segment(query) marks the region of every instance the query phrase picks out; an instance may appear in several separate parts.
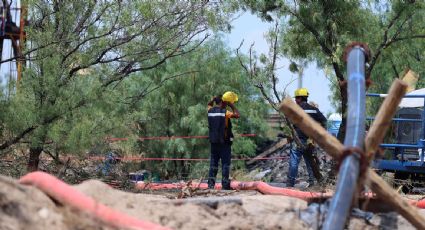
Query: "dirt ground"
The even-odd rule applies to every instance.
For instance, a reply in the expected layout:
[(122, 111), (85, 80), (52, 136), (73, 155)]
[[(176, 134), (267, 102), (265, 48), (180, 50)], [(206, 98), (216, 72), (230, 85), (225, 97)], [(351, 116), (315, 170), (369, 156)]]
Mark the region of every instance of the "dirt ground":
[[(117, 190), (102, 182), (94, 180), (90, 180), (73, 187), (83, 193), (112, 208), (142, 220), (146, 220), (166, 226), (172, 229), (315, 229), (314, 218), (309, 216), (309, 210), (314, 209), (314, 205), (308, 206), (307, 202), (294, 198), (279, 196), (263, 195), (254, 191), (204, 191), (194, 197), (183, 199), (176, 199), (177, 195), (176, 191), (164, 192), (159, 193), (147, 190), (143, 193), (134, 193)], [(15, 179), (0, 176), (0, 229), (14, 230), (27, 229), (117, 229), (96, 220), (88, 214), (77, 211), (57, 203), (35, 187), (20, 185)], [(366, 218), (361, 214), (354, 214), (346, 228), (350, 229), (414, 229), (408, 222), (395, 213), (379, 214), (371, 214)]]
[[(141, 220), (145, 220), (175, 229), (319, 229), (323, 221), (323, 216), (318, 215), (325, 206), (317, 203), (309, 204), (302, 200), (289, 197), (265, 195), (255, 191), (233, 191), (199, 190), (188, 195), (183, 191), (176, 190), (160, 191), (133, 191), (131, 183), (119, 186), (121, 190), (116, 189), (98, 180), (84, 180), (98, 174), (96, 170), (100, 164), (86, 161), (77, 162), (73, 161), (67, 166), (69, 170), (63, 170), (64, 166), (58, 167), (50, 161), (42, 159), (41, 164), (42, 171), (47, 171), (74, 185), (76, 189), (99, 202), (111, 208)], [(60, 204), (35, 187), (20, 185), (16, 179), (25, 174), (25, 168), (17, 168), (16, 165), (25, 165), (25, 158), (15, 158), (8, 161), (0, 161), (0, 230), (37, 229), (76, 229), (80, 230), (91, 229), (119, 229), (114, 226), (110, 226), (85, 213)], [(406, 220), (396, 213), (373, 213), (354, 210), (347, 224), (346, 229), (415, 229)], [(251, 167), (249, 180), (260, 180), (267, 181), (274, 186), (284, 185), (288, 168), (288, 160), (282, 159), (260, 161)], [(299, 168), (299, 176), (296, 189), (317, 192), (333, 191), (334, 187), (333, 183), (328, 183), (324, 186), (318, 184), (310, 188), (306, 188), (308, 178), (303, 161)], [(289, 157), (289, 149), (286, 147), (274, 153), (270, 157)], [(120, 180), (126, 176), (126, 172), (117, 167), (114, 180)], [(322, 160), (321, 169), (324, 175), (329, 171), (329, 165), (327, 161)], [(408, 197), (414, 199), (423, 199), (422, 195)], [(185, 194), (184, 199), (178, 198)], [(320, 157), (325, 153), (319, 152)]]

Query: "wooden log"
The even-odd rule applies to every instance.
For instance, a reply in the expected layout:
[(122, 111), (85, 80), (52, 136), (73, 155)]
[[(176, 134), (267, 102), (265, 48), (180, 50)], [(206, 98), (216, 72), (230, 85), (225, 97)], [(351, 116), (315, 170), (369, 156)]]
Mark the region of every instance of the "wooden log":
[(408, 201), (404, 199), (391, 187), (377, 174), (371, 169), (369, 169), (368, 174), (369, 174), (369, 178), (371, 189), (377, 194), (377, 198), (383, 202), (384, 202), (392, 206), (396, 212), (397, 212), (410, 222), (412, 225), (418, 229), (425, 229), (425, 217), (419, 213), (419, 209), (411, 205)]
[(302, 130), (305, 134), (311, 138), (330, 155), (335, 158), (338, 159), (340, 155), (344, 149), (344, 146), (333, 136), (326, 131), (319, 123), (312, 119), (309, 115), (304, 112), (302, 108), (293, 102), (291, 98), (287, 98), (280, 104), (280, 109), (292, 123)]
[(258, 155), (254, 158), (247, 162), (248, 165), (253, 163), (262, 158), (266, 157), (271, 154), (275, 152), (277, 150), (283, 147), (287, 144), (288, 144), (288, 140), (285, 138), (284, 138), (269, 148), (265, 151)]
[(415, 90), (416, 88), (417, 83), (419, 78), (419, 75), (413, 71), (409, 69), (406, 69), (402, 78), (401, 78), (403, 82), (405, 82), (407, 85), (406, 93), (408, 93)]
[(366, 154), (368, 158), (369, 162), (374, 158), (376, 152), (378, 151), (380, 143), (382, 142), (386, 133), (388, 129), (392, 123), (392, 119), (396, 112), (399, 104), (407, 89), (407, 84), (400, 80), (396, 79), (393, 83), (391, 87), (387, 96), (381, 106), (366, 136), (365, 142), (365, 146)]
[[(305, 134), (317, 142), (319, 146), (325, 150), (328, 154), (337, 159), (340, 157), (344, 149), (344, 145), (338, 141), (335, 137), (328, 133), (320, 124), (315, 121), (296, 104), (292, 100), (291, 98), (287, 98), (280, 104), (279, 108), (293, 124), (300, 128)], [(372, 190), (377, 194), (378, 198), (382, 197), (387, 204), (391, 206), (414, 226), (419, 229), (425, 229), (425, 219), (419, 212), (417, 208), (404, 202), (401, 196), (395, 192), (391, 186), (390, 186), (372, 170), (368, 168), (368, 177), (371, 183)]]
[[(407, 89), (407, 84), (400, 80), (396, 79), (393, 83), (386, 98), (382, 104), (368, 133), (365, 140), (365, 148), (369, 161), (372, 160), (379, 147), (382, 142), (385, 135), (392, 122), (392, 119), (397, 109), (399, 104)], [(388, 189), (388, 186), (385, 181), (379, 179), (381, 178), (375, 173), (369, 173), (370, 185), (373, 191), (379, 195), (379, 199), (385, 202), (392, 199), (397, 203), (398, 211), (403, 216), (411, 214), (409, 210), (413, 207), (404, 199), (395, 199), (393, 198), (399, 196), (398, 192), (393, 189)], [(423, 220), (416, 218), (412, 218), (411, 223), (412, 221), (420, 223), (413, 224), (418, 228), (419, 224), (423, 229)]]

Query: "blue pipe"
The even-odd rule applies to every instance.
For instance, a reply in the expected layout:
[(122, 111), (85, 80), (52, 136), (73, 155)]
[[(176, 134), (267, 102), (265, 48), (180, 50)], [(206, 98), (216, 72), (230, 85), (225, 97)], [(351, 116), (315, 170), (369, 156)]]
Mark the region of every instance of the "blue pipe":
[(419, 144), (415, 145), (409, 144), (380, 144), (380, 147), (387, 148), (397, 148), (395, 147), (402, 148), (410, 148), (415, 149), (422, 148), (423, 146)]
[[(422, 122), (422, 119), (417, 119), (401, 118), (393, 118), (392, 121), (399, 122)], [(366, 120), (375, 120), (375, 118), (373, 117), (367, 117)]]
[[(354, 46), (348, 53), (347, 64), (348, 86), (348, 106), (347, 121), (346, 136), (344, 142), (345, 147), (355, 147), (360, 149), (364, 149), (365, 127), (365, 57), (365, 50), (359, 46)], [(350, 211), (354, 194), (357, 188), (357, 180), (359, 175), (360, 153), (354, 153), (347, 156), (343, 161), (341, 165), (335, 194), (332, 199), (323, 227), (326, 230), (339, 230), (344, 229), (345, 224)]]
[[(371, 93), (367, 93), (366, 96), (373, 97), (385, 97), (388, 95), (386, 94)], [(425, 95), (404, 95), (403, 98), (425, 98)]]

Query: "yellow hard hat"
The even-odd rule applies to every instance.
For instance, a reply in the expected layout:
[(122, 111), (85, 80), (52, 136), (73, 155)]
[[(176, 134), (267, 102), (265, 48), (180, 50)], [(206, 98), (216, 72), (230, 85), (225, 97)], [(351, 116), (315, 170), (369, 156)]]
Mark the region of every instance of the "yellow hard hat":
[(222, 97), (222, 100), (226, 102), (234, 103), (238, 101), (238, 97), (234, 92), (228, 91), (224, 93)]
[(305, 88), (300, 88), (296, 90), (295, 91), (295, 97), (301, 96), (306, 97), (310, 96), (309, 95), (308, 90)]

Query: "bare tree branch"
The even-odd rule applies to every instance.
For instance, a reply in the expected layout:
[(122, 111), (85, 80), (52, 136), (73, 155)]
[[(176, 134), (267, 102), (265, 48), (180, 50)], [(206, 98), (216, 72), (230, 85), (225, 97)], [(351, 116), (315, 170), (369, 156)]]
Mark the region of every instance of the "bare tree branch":
[(131, 102), (127, 102), (126, 104), (134, 104), (139, 101), (146, 96), (162, 87), (163, 86), (165, 82), (178, 78), (182, 76), (194, 73), (198, 73), (200, 71), (195, 70), (193, 71), (188, 71), (171, 76), (167, 77), (163, 79), (157, 84), (153, 87), (151, 89), (151, 85), (153, 84), (150, 84), (142, 90), (139, 94), (129, 97), (125, 98), (127, 99), (131, 99)]
[[(403, 7), (397, 12), (389, 22), (384, 31), (381, 43), (375, 51), (369, 62), (369, 66), (366, 71), (368, 76), (373, 69), (383, 50), (384, 49), (394, 42), (388, 39), (388, 35), (391, 29), (401, 17), (403, 13), (406, 9), (406, 7)], [(392, 38), (393, 39), (397, 38), (398, 33), (400, 32), (396, 32)], [(401, 29), (404, 24), (403, 22), (402, 25), (398, 27), (398, 31), (402, 30)], [(407, 21), (408, 19), (414, 15), (410, 15), (410, 17), (408, 17), (404, 20)]]
[(279, 27), (278, 29), (279, 24), (277, 21), (275, 25), (274, 36), (273, 34), (274, 38), (272, 44), (272, 62), (270, 67), (271, 71), (272, 84), (273, 84), (272, 88), (273, 88), (274, 95), (280, 105), (281, 100), (282, 101), (277, 90), (277, 77), (275, 73), (276, 64), (278, 52), (278, 39)]

